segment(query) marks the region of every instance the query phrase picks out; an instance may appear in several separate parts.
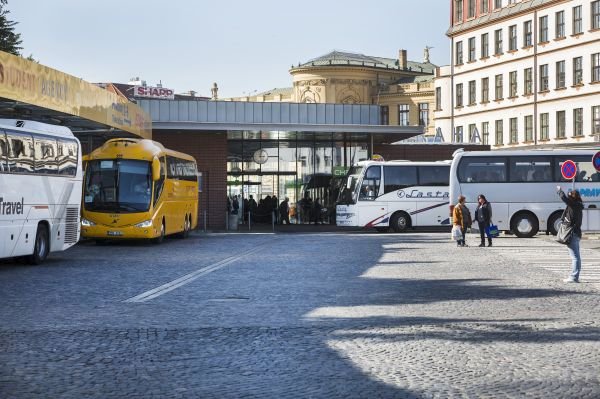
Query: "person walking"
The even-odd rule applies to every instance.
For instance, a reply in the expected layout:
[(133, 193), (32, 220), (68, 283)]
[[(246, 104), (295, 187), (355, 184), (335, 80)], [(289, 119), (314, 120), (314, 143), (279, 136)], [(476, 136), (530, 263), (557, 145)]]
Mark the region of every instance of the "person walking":
[(283, 200), (279, 206), (280, 220), (281, 225), (282, 224), (290, 224), (289, 213), (290, 208), (289, 207), (289, 198), (285, 196), (284, 202)]
[(466, 198), (461, 194), (458, 198), (458, 203), (454, 206), (453, 213), (453, 225), (457, 226), (461, 229), (462, 237), (457, 240), (457, 245), (462, 247), (467, 246), (465, 240), (466, 227), (465, 220), (463, 216), (463, 211), (465, 207), (464, 205)]
[(319, 224), (323, 224), (322, 217), (322, 206), (319, 198), (315, 198), (315, 200), (313, 205), (313, 209), (314, 216), (313, 214), (314, 219), (314, 223), (315, 225)]
[(487, 232), (491, 224), (492, 212), (491, 204), (486, 199), (485, 195), (481, 194), (478, 197), (478, 204), (477, 208), (475, 212), (475, 218), (477, 221), (480, 234), (481, 242), (479, 247), (485, 247), (485, 238), (486, 234), (487, 234), (488, 247), (492, 247), (492, 238)]
[(567, 223), (567, 225), (573, 229), (570, 241), (568, 242), (567, 247), (572, 260), (572, 269), (570, 277), (562, 281), (568, 283), (578, 283), (581, 269), (580, 240), (582, 236), (581, 226), (582, 224), (583, 210), (584, 206), (580, 194), (578, 190), (573, 190), (568, 193), (568, 195), (564, 193), (560, 186), (557, 186), (557, 192), (562, 201), (567, 205), (562, 216), (563, 223)]

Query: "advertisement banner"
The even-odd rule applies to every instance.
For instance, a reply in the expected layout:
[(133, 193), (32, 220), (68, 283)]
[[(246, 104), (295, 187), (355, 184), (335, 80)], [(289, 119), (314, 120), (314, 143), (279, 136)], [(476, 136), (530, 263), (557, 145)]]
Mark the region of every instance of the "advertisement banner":
[(17, 56), (0, 51), (0, 97), (18, 101), (91, 120), (112, 127), (129, 132), (144, 138), (151, 138), (152, 125), (150, 116), (138, 106), (115, 94), (78, 78)]

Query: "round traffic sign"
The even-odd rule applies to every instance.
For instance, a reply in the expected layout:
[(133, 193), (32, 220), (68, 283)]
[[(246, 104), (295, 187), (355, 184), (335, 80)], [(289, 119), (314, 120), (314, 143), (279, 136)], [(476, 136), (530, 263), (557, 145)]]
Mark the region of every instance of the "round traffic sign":
[(573, 179), (576, 175), (577, 171), (577, 167), (575, 163), (571, 160), (566, 160), (561, 167), (561, 173), (564, 179), (569, 180)]
[(594, 167), (597, 171), (600, 171), (600, 151), (596, 152), (592, 158), (592, 162)]

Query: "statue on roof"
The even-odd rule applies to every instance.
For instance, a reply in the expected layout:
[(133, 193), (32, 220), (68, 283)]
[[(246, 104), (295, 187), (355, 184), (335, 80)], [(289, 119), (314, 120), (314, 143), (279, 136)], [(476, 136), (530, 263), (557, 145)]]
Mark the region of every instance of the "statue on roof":
[(213, 87), (211, 89), (211, 94), (212, 100), (217, 100), (218, 98), (218, 87), (216, 81), (214, 84), (213, 82)]
[(427, 46), (426, 46), (424, 50), (424, 63), (430, 63), (429, 52), (430, 48), (431, 49), (435, 47)]

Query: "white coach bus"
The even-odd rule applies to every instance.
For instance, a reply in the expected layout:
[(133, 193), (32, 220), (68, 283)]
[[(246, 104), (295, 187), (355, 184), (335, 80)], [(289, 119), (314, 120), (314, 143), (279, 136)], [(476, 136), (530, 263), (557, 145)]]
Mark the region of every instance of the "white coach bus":
[[(450, 215), (459, 195), (464, 195), (468, 206), (473, 216), (477, 205), (478, 194), (484, 194), (492, 206), (492, 221), (502, 231), (510, 231), (519, 237), (532, 237), (540, 231), (556, 234), (562, 211), (565, 206), (556, 193), (556, 186), (560, 185), (566, 193), (574, 187), (580, 191), (585, 207), (583, 229), (590, 230), (592, 218), (587, 218), (588, 214), (597, 218), (600, 205), (600, 173), (593, 168), (592, 158), (596, 151), (591, 150), (564, 149), (559, 150), (469, 151), (457, 150), (453, 157), (450, 176)], [(563, 178), (561, 172), (561, 166), (567, 159), (576, 162), (578, 172), (574, 183)]]
[(449, 183), (450, 161), (428, 162), (394, 161), (381, 162), (373, 161), (362, 161), (351, 167), (341, 188), (336, 208), (336, 225), (341, 226), (353, 226), (367, 228), (374, 228), (380, 231), (387, 231), (390, 227), (396, 232), (402, 232), (414, 227), (450, 225), (447, 208), (449, 202)]
[(82, 183), (81, 151), (79, 142), (68, 128), (31, 121), (0, 119), (0, 258), (13, 257), (23, 257), (31, 263), (38, 264), (44, 261), (49, 252), (66, 250), (79, 240), (79, 225)]

